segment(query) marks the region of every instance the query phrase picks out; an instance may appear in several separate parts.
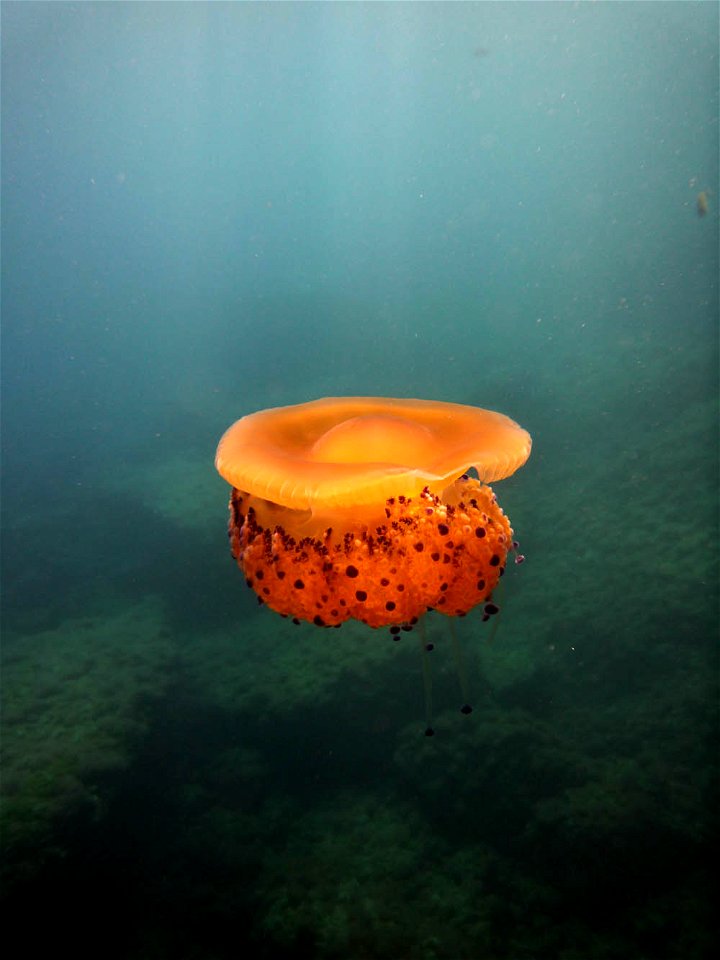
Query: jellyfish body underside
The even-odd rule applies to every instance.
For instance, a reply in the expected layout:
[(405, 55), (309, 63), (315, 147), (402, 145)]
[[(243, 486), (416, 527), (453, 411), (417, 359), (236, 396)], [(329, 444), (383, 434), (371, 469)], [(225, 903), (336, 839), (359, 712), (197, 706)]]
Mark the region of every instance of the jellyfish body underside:
[(399, 496), (386, 499), (377, 518), (325, 528), (322, 532), (305, 534), (293, 511), (288, 511), (234, 488), (231, 495), (229, 533), (232, 553), (259, 599), (280, 614), (324, 626), (337, 626), (352, 618), (373, 627), (411, 625), (424, 613), (433, 609), (450, 616), (463, 616), (477, 605), (490, 598), (505, 567), (508, 551), (512, 545), (512, 530), (490, 487), (470, 477), (461, 477), (439, 496), (426, 488), (414, 497)]

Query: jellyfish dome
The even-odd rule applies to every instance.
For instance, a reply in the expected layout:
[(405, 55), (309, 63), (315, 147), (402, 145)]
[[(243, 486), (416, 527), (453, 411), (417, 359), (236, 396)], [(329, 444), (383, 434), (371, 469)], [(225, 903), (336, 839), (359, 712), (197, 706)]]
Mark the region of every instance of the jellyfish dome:
[[(302, 404), (260, 411), (238, 420), (223, 435), (216, 454), (216, 469), (231, 485), (229, 534), (232, 553), (257, 597), (278, 613), (321, 626), (338, 626), (351, 617), (373, 627), (390, 626), (393, 632), (412, 624), (430, 608), (450, 616), (461, 616), (490, 597), (505, 567), (513, 532), (488, 483), (510, 476), (527, 461), (531, 448), (531, 436), (511, 419), (497, 412), (452, 403), (411, 399), (350, 397), (321, 399)], [(473, 468), (478, 478), (467, 476)]]

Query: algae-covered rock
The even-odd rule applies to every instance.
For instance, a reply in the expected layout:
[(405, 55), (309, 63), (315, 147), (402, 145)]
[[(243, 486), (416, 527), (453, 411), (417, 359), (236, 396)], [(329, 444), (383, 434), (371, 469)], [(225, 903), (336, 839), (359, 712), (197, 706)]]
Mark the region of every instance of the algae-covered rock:
[(493, 858), (480, 847), (456, 852), (434, 836), (415, 808), (388, 796), (386, 803), (378, 797), (342, 790), (297, 819), (286, 849), (269, 854), (258, 882), (263, 931), (281, 948), (292, 949), (304, 944), (317, 957), (400, 956), (418, 960), (461, 956), (465, 946), (487, 942), (489, 910), (493, 902), (489, 881)]
[(101, 776), (128, 764), (130, 748), (144, 729), (144, 704), (164, 691), (168, 677), (167, 665), (172, 655), (172, 643), (163, 625), (162, 606), (154, 597), (128, 606), (115, 605), (102, 614), (67, 620), (54, 629), (27, 635), (8, 636), (3, 642), (3, 728), (2, 749), (1, 836), (4, 870), (15, 879), (33, 870), (51, 855), (61, 855), (54, 827), (62, 820), (96, 817), (102, 813), (103, 799), (97, 783)]

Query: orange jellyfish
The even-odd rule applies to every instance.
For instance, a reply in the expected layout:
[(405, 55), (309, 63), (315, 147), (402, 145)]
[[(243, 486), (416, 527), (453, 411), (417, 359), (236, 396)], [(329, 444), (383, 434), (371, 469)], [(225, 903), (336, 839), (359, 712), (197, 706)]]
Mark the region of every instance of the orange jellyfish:
[(704, 217), (708, 211), (708, 195), (707, 191), (702, 191), (697, 195), (696, 202), (696, 209), (698, 217)]
[(221, 438), (216, 455), (216, 469), (231, 485), (229, 533), (232, 554), (259, 599), (280, 614), (328, 628), (353, 618), (372, 627), (389, 626), (394, 636), (413, 625), (432, 608), (447, 616), (462, 616), (482, 602), (487, 615), (497, 611), (490, 601), (513, 545), (513, 532), (488, 483), (507, 477), (524, 464), (532, 450), (530, 434), (501, 413), (453, 403), (407, 399), (350, 397), (321, 399), (302, 404), (260, 411), (236, 421)]

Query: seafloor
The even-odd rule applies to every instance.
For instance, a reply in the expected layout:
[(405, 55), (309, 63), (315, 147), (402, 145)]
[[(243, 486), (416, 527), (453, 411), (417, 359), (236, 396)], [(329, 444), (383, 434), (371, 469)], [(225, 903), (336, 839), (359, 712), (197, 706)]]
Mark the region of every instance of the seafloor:
[[(459, 714), (460, 694), (445, 619), (431, 615), (436, 737), (425, 739), (422, 674), (415, 633), (393, 643), (387, 633), (348, 624), (338, 631), (296, 626), (257, 606), (224, 546), (226, 487), (212, 471), (212, 450), (178, 445), (97, 479), (93, 492), (68, 493), (19, 518), (9, 538), (42, 545), (42, 557), (25, 557), (7, 597), (3, 676), (3, 864), (8, 936), (21, 931), (28, 950), (46, 940), (82, 956), (216, 960), (243, 955), (333, 958), (563, 958), (699, 959), (711, 951), (717, 794), (717, 545), (716, 406), (707, 397), (707, 356), (701, 343), (681, 356), (647, 348), (633, 390), (621, 366), (614, 387), (600, 364), (577, 370), (573, 403), (560, 396), (537, 427), (532, 461), (495, 491), (514, 524), (527, 562), (507, 568), (496, 634), (475, 615), (458, 623), (475, 709), (470, 718)], [(99, 945), (89, 923), (106, 931)]]

